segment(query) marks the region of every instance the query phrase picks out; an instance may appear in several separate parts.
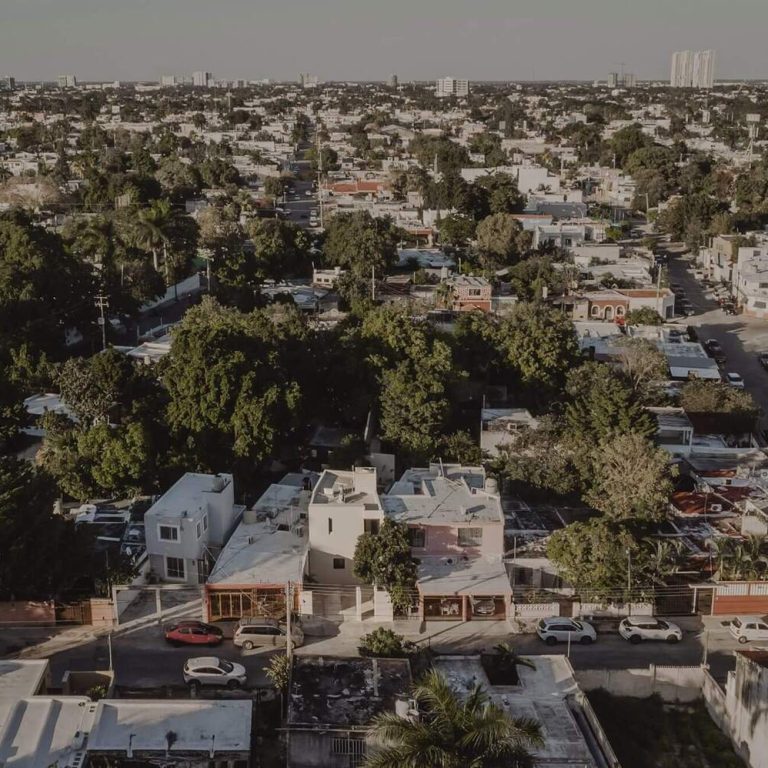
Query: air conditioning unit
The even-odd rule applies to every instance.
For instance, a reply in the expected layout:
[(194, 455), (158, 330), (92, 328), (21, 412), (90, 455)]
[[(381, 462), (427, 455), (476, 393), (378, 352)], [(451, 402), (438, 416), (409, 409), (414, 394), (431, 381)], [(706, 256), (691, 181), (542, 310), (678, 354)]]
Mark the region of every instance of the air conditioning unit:
[(709, 506), (709, 510), (713, 512), (722, 512), (724, 507), (720, 504), (712, 504)]

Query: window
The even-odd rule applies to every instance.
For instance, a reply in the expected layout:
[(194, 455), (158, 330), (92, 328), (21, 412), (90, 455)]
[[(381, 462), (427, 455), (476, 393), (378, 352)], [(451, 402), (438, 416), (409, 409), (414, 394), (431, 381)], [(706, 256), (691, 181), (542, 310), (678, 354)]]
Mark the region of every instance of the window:
[(412, 548), (425, 548), (425, 528), (410, 527), (408, 530), (409, 543)]
[(329, 516), (328, 521), (328, 535), (332, 534), (333, 530), (333, 520)]
[(480, 545), (482, 541), (482, 528), (459, 528), (458, 533), (458, 545), (467, 547)]
[(185, 566), (183, 558), (170, 557), (166, 557), (166, 574), (167, 578), (180, 579), (185, 579)]
[(379, 519), (364, 519), (364, 533), (375, 535), (379, 533), (380, 523)]
[(208, 517), (206, 513), (203, 518), (203, 530), (206, 531), (208, 530)]
[(333, 560), (333, 568), (337, 570), (345, 570), (345, 559), (340, 557), (334, 557)]
[(178, 526), (160, 525), (158, 534), (161, 541), (172, 541), (174, 542), (179, 540), (179, 530)]
[(478, 297), (482, 295), (482, 293), (481, 289), (477, 288), (471, 288), (467, 290), (468, 297), (469, 296), (474, 297)]
[(196, 534), (198, 539), (200, 539), (202, 531), (201, 526), (200, 522), (196, 523)]

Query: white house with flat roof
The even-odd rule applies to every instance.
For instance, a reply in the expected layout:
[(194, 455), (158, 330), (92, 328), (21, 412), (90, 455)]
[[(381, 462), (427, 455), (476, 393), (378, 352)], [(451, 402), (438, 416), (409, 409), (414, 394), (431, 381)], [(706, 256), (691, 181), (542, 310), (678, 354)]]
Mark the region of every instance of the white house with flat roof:
[(152, 573), (163, 581), (193, 584), (204, 583), (219, 552), (226, 542), (244, 508), (234, 503), (234, 486), (232, 474), (213, 474), (185, 473), (145, 514), (146, 547)]
[(243, 513), (242, 519), (222, 550), (205, 586), (204, 609), (206, 621), (254, 616), (280, 617), (284, 614), (289, 585), (300, 589), (307, 565), (308, 549), (307, 517), (312, 485), (318, 478), (314, 472), (288, 474), (279, 483), (270, 485), (253, 507)]
[(352, 471), (325, 470), (313, 490), (308, 510), (309, 546), (309, 570), (315, 580), (321, 584), (337, 584), (358, 585), (359, 581), (352, 572), (352, 563), (358, 538), (364, 533), (374, 533), (378, 531), (384, 515), (377, 487), (377, 473), (374, 467), (355, 467)]
[(87, 738), (93, 724), (97, 705), (87, 697), (67, 696), (33, 696), (19, 700), (12, 708), (5, 724), (0, 730), (0, 765), (4, 768), (80, 768), (85, 763)]
[(122, 700), (103, 699), (98, 703), (93, 727), (88, 737), (87, 749), (88, 763), (92, 768), (108, 768), (126, 763), (147, 765), (182, 766), (186, 768), (207, 768), (212, 765), (218, 768), (244, 768), (249, 764), (252, 732), (252, 702), (229, 700)]

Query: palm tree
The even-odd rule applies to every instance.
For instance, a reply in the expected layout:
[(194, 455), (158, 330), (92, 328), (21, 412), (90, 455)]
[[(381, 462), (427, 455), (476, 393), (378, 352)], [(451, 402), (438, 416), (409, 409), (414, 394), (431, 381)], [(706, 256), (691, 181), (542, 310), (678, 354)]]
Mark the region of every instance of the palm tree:
[(535, 763), (529, 749), (544, 744), (538, 722), (525, 718), (511, 718), (491, 702), (481, 686), (476, 686), (464, 697), (457, 694), (439, 672), (433, 670), (412, 690), (420, 710), (420, 718), (404, 718), (394, 713), (381, 714), (373, 722), (371, 735), (377, 746), (366, 759), (364, 768), (502, 768), (528, 768)]
[(167, 270), (167, 245), (169, 238), (167, 233), (172, 217), (172, 211), (170, 203), (166, 199), (154, 200), (149, 207), (141, 210), (134, 224), (133, 231), (134, 244), (144, 250), (148, 250), (152, 253), (154, 270), (159, 271), (158, 250), (162, 246)]
[(498, 655), (498, 662), (500, 666), (507, 669), (519, 666), (523, 666), (535, 670), (535, 663), (530, 659), (519, 655), (514, 647), (507, 641), (494, 645), (493, 649)]

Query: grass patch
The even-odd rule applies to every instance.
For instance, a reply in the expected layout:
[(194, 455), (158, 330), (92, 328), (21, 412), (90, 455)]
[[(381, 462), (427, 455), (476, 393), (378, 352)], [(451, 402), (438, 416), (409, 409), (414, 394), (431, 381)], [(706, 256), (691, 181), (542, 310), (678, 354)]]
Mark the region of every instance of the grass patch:
[(729, 740), (718, 728), (709, 716), (702, 699), (689, 704), (674, 705), (665, 703), (656, 695), (645, 699), (613, 696), (602, 690), (589, 692), (588, 697), (623, 768), (746, 768), (745, 763), (736, 755)]

